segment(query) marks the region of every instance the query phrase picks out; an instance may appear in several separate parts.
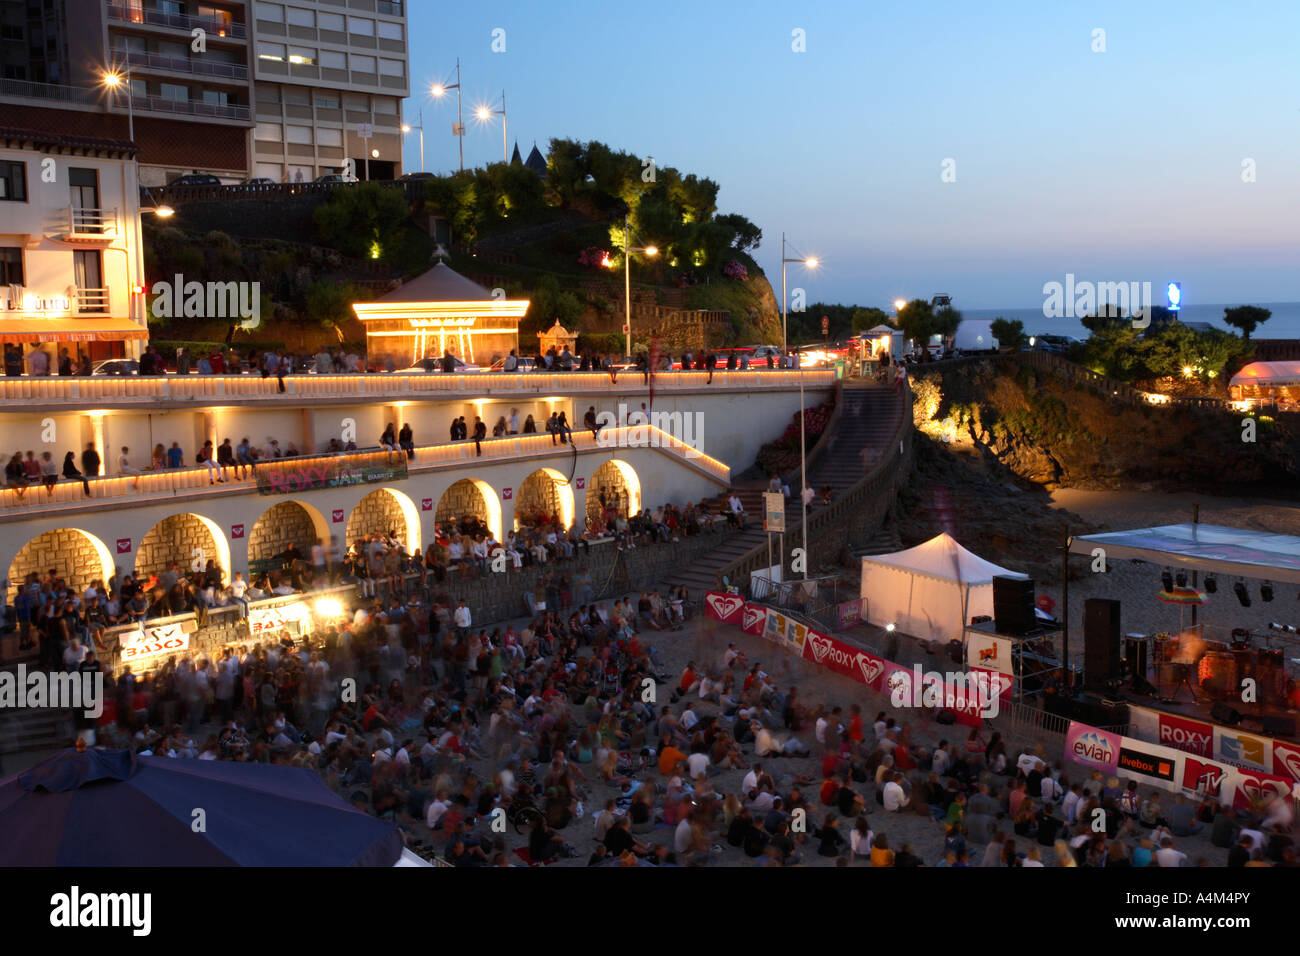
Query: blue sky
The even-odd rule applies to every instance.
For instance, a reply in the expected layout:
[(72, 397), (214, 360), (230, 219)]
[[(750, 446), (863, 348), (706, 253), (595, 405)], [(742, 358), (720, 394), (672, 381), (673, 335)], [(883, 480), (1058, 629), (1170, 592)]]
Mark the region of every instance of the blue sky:
[[(779, 294), (780, 239), (783, 229), (799, 253), (818, 256), (824, 267), (811, 274), (793, 266), (788, 283), (805, 288), (808, 299), (884, 306), (895, 298), (949, 291), (959, 307), (974, 309), (1039, 304), (1044, 283), (1074, 276), (1095, 281), (1183, 281), (1185, 304), (1300, 299), (1300, 2), (1270, 2), (934, 2), (919, 4), (751, 2), (487, 2), (455, 8), (428, 0), (410, 0), (411, 96), (405, 107), (408, 123), (423, 109), (427, 167), (442, 173), (457, 167), (454, 96), (435, 101), (423, 94), (435, 81), (454, 82), (455, 57), (461, 57), (466, 117), (479, 102), (498, 108), (505, 89), (511, 145), (543, 147), (552, 136), (599, 141), (720, 182), (719, 210), (744, 213), (764, 231), (757, 257)], [(500, 160), (501, 130), (497, 116), (487, 127), (467, 118), (466, 166)], [(404, 151), (407, 169), (419, 168), (418, 139), (410, 135)], [(807, 52), (792, 51), (795, 29), (804, 30)], [(496, 28), (505, 30), (505, 52), (491, 50)], [(1242, 182), (1242, 163), (1254, 160), (1255, 182)], [(940, 179), (947, 159), (955, 161), (955, 182)], [(1105, 52), (1093, 52), (1095, 29), (1104, 29)]]

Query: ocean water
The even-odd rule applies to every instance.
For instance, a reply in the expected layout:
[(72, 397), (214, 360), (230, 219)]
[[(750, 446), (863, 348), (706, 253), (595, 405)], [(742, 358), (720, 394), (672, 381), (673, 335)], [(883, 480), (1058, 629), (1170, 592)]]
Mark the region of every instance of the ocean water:
[[(1251, 337), (1257, 339), (1300, 339), (1300, 302), (1265, 303), (1261, 302), (1236, 302), (1229, 304), (1187, 304), (1180, 311), (1181, 320), (1188, 322), (1205, 322), (1227, 331), (1241, 334), (1223, 322), (1224, 309), (1241, 305), (1255, 305), (1272, 310), (1272, 317), (1257, 327)], [(992, 309), (964, 309), (958, 299), (954, 296), (954, 306), (967, 318), (991, 319), (995, 318), (1020, 319), (1028, 335), (1049, 334), (1068, 335), (1083, 340), (1090, 335), (1078, 319), (1069, 317), (1051, 318), (1044, 316), (1042, 305), (1014, 308)]]

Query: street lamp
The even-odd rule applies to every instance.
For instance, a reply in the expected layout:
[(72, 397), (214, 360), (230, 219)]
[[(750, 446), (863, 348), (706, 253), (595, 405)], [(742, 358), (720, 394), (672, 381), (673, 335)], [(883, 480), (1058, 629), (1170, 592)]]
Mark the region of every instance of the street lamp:
[(498, 110), (493, 110), (486, 106), (479, 106), (476, 110), (476, 117), (481, 122), (488, 122), (493, 115), (501, 115), (503, 119), (503, 162), (509, 162), (507, 139), (507, 127), (505, 93), (503, 89), (502, 100), (502, 107)]
[(457, 83), (448, 85), (436, 84), (431, 88), (431, 95), (436, 98), (441, 98), (450, 89), (455, 89), (457, 93), (457, 101), (458, 119), (453, 132), (459, 139), (460, 171), (464, 171), (463, 156), (463, 149), (464, 127), (461, 109), (461, 79), (459, 58), (457, 58), (456, 65)]
[[(420, 168), (421, 172), (425, 171), (425, 163), (423, 130), (422, 109), (418, 113), (420, 122), (418, 126), (414, 127), (408, 124), (402, 124), (401, 129), (403, 137), (414, 129), (419, 130)], [(404, 151), (404, 138), (403, 140), (403, 153)]]
[(782, 271), (782, 348), (783, 356), (788, 346), (787, 341), (786, 278), (786, 263), (802, 263), (808, 268), (813, 269), (817, 268), (819, 263), (815, 257), (787, 258), (785, 254), (786, 246), (786, 240), (784, 232), (782, 238)]
[(631, 245), (631, 236), (627, 218), (625, 213), (624, 225), (625, 281), (625, 318), (626, 358), (631, 359), (630, 269), (631, 253), (636, 252), (642, 252), (651, 257), (657, 256), (658, 251), (657, 247), (653, 245), (642, 247)]
[(803, 367), (801, 351), (798, 360), (798, 374), (800, 393), (800, 438), (801, 460), (801, 527), (803, 558), (803, 579), (807, 581), (809, 558), (807, 532), (807, 511), (806, 440), (805, 432), (806, 414), (804, 399)]
[(125, 74), (114, 71), (103, 74), (103, 84), (114, 90), (125, 89), (128, 108), (129, 138), (134, 143), (133, 108), (133, 98), (131, 88), (131, 78), (129, 60), (124, 65)]

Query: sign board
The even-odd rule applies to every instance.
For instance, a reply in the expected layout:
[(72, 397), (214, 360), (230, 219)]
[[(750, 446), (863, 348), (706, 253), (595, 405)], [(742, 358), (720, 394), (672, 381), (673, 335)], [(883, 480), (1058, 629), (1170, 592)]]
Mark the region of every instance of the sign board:
[(277, 635), (282, 629), (289, 628), (292, 634), (294, 629), (292, 625), (298, 625), (299, 634), (310, 620), (310, 610), (305, 601), (296, 601), (291, 603), (268, 607), (250, 606), (248, 614), (250, 636), (255, 638), (261, 636)]
[(369, 123), (359, 123), (356, 128), (357, 137), (361, 139), (367, 140), (373, 137), (373, 125)]
[(256, 465), (255, 470), (258, 492), (262, 495), (286, 494), (398, 480), (407, 478), (407, 460), (405, 455), (393, 456), (379, 454), (373, 455), (310, 459), (278, 459)]
[(245, 524), (237, 524), (232, 526), (232, 539), (242, 539), (245, 535)]
[(828, 333), (829, 329), (829, 320), (828, 316), (823, 316), (821, 320), (821, 324), (822, 330), (824, 334)]
[(184, 629), (181, 622), (146, 627), (138, 627), (122, 633), (119, 638), (119, 648), (120, 660), (124, 665), (147, 659), (186, 651), (189, 647), (189, 635)]
[(576, 478), (576, 488), (579, 490), (585, 490), (585, 478)]
[(863, 608), (864, 599), (859, 598), (854, 600), (840, 603), (838, 607), (838, 630), (844, 630), (856, 626), (864, 619)]
[(513, 488), (509, 487), (503, 488), (502, 496), (504, 500), (512, 500), (513, 492)]
[(783, 494), (779, 492), (764, 492), (764, 530), (769, 533), (784, 533), (786, 529), (785, 524), (785, 499)]
[(422, 511), (433, 511), (433, 499), (429, 498), (423, 498), (421, 501), (421, 505)]

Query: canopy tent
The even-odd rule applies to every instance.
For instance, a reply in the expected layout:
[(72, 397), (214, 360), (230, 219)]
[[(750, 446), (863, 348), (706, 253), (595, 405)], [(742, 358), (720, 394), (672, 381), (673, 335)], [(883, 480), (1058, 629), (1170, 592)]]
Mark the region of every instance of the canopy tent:
[(881, 626), (893, 624), (902, 632), (931, 641), (962, 640), (966, 621), (972, 616), (993, 614), (992, 579), (997, 576), (1027, 579), (1026, 575), (1005, 569), (970, 552), (949, 535), (944, 532), (919, 546), (896, 553), (863, 557), (861, 595), (866, 601), (865, 611), (868, 622)]
[(1252, 362), (1240, 369), (1229, 381), (1229, 387), (1253, 386), (1261, 388), (1300, 386), (1300, 362), (1292, 361), (1280, 361), (1278, 362)]
[(1096, 548), (1103, 549), (1107, 559), (1137, 559), (1164, 566), (1175, 566), (1245, 577), (1264, 578), (1274, 581), (1300, 584), (1300, 537), (1253, 530), (1196, 523), (1180, 524), (1078, 536), (1072, 539), (1070, 550), (1073, 554), (1092, 555)]
[(315, 771), (280, 765), (136, 756), (127, 750), (69, 750), (59, 753), (27, 771), (0, 781), (0, 866), (394, 866), (403, 855), (402, 840), (397, 828), (349, 805), (331, 791)]

